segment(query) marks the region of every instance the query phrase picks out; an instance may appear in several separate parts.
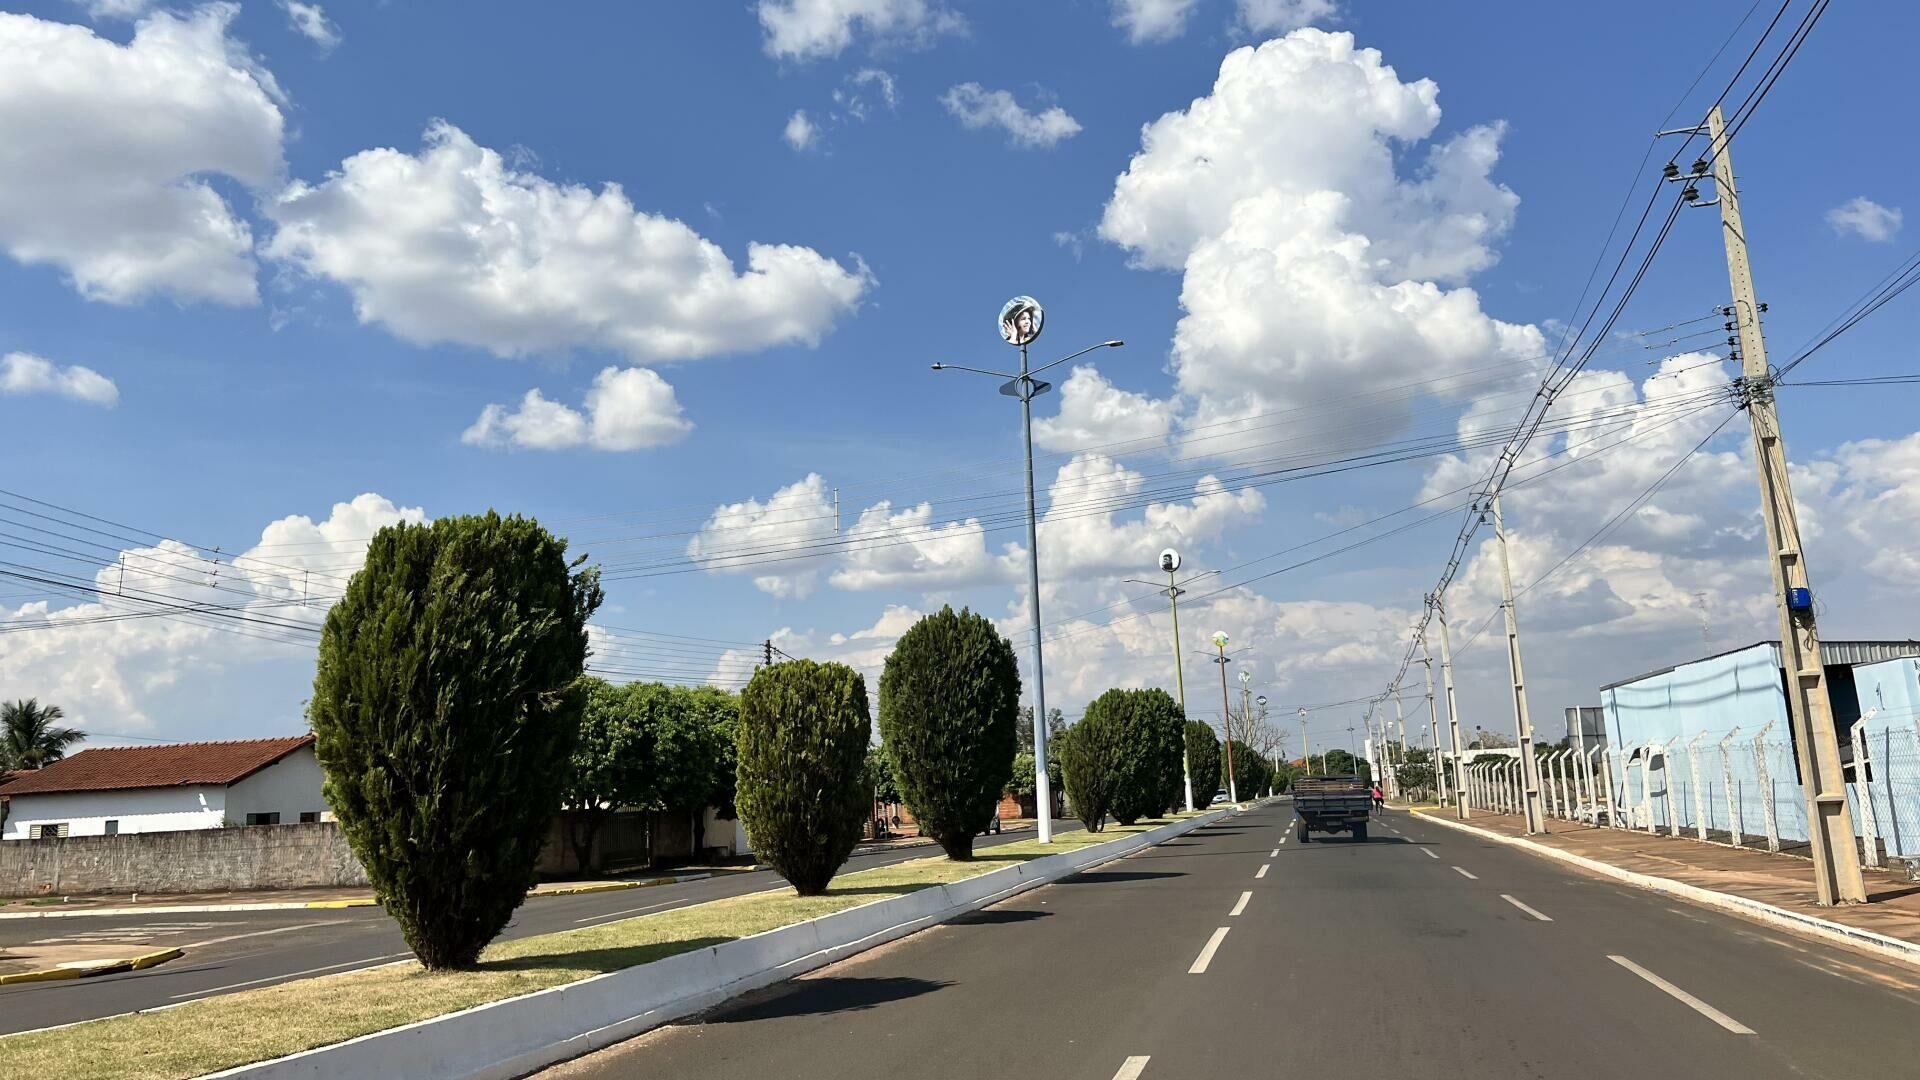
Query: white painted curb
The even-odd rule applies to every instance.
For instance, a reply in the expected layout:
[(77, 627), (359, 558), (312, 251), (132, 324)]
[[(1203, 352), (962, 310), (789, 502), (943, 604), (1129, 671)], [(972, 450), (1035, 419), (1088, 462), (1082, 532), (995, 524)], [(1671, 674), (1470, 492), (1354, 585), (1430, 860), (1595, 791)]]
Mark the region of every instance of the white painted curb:
[(785, 980), (1022, 892), (1179, 836), (1240, 812), (1229, 808), (1109, 842), (1028, 861), (951, 884), (931, 887), (718, 945), (272, 1060), (210, 1074), (205, 1080), (324, 1080), (400, 1075), (415, 1080), (507, 1080), (604, 1047), (720, 1003), (734, 996)]
[[(171, 914), (312, 910), (336, 910), (378, 906), (378, 900), (357, 897), (343, 900), (292, 902), (249, 902), (226, 904), (171, 905), (159, 903), (136, 906), (89, 908), (74, 910), (51, 909), (25, 912), (0, 912), (0, 920), (6, 920)], [(528, 899), (582, 895), (682, 884), (711, 878), (711, 872), (656, 877), (630, 883), (622, 882), (614, 887), (562, 888), (545, 892), (529, 892)]]
[(1679, 897), (1705, 906), (1731, 911), (1787, 930), (1852, 946), (1895, 961), (1920, 967), (1920, 944), (1812, 916), (1733, 894), (1724, 893), (1657, 876), (1638, 873), (1557, 848), (1485, 830), (1436, 814), (1420, 813), (1412, 816), (1514, 846), (1541, 856), (1561, 861), (1645, 890)]

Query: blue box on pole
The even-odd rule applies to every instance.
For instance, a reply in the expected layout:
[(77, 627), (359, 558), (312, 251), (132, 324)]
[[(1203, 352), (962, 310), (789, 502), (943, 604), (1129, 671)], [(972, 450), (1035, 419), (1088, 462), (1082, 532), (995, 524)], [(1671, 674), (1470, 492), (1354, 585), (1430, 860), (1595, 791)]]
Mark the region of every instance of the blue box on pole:
[(1810, 589), (1806, 588), (1790, 588), (1787, 593), (1787, 606), (1790, 611), (1798, 612), (1811, 610), (1813, 606)]

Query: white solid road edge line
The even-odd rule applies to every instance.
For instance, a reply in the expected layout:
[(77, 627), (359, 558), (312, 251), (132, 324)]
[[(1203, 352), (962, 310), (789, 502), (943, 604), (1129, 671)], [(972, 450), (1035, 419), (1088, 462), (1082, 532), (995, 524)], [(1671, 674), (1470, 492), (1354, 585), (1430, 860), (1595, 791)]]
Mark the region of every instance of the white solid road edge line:
[(1550, 917), (1544, 914), (1511, 895), (1501, 893), (1501, 898), (1521, 911), (1539, 921), (1546, 922), (1555, 921)]
[(1202, 974), (1206, 972), (1210, 963), (1219, 947), (1231, 928), (1223, 926), (1216, 929), (1194, 962), (1189, 969), (1189, 974)]
[(1459, 866), (1455, 865), (1451, 867), (1461, 875), (1472, 880), (1478, 880), (1477, 876)]
[(1255, 874), (1255, 879), (1261, 879), (1265, 877), (1271, 864), (1262, 864)]
[(405, 962), (402, 958), (411, 958), (411, 952), (343, 962), (291, 973), (269, 976), (258, 979), (173, 995), (172, 1000), (195, 998), (272, 982), (296, 980), (311, 975), (329, 972), (358, 965), (378, 964), (383, 961)]
[(1735, 894), (1725, 893), (1659, 876), (1627, 870), (1605, 862), (1520, 838), (1511, 837), (1432, 814), (1420, 816), (1451, 829), (1472, 833), (1480, 838), (1520, 848), (1539, 857), (1556, 860), (1654, 893), (1684, 899), (1711, 909), (1737, 914), (1800, 935), (1845, 945), (1906, 965), (1920, 965), (1920, 944), (1794, 911)]
[(1113, 1080), (1138, 1080), (1150, 1060), (1150, 1055), (1128, 1057), (1114, 1076)]
[(1733, 1033), (1751, 1035), (1755, 1032), (1717, 1009), (1623, 956), (1610, 954), (1608, 958)]
[(1252, 891), (1243, 891), (1238, 900), (1230, 912), (1229, 917), (1236, 917), (1242, 914), (1246, 908), (1252, 896)]

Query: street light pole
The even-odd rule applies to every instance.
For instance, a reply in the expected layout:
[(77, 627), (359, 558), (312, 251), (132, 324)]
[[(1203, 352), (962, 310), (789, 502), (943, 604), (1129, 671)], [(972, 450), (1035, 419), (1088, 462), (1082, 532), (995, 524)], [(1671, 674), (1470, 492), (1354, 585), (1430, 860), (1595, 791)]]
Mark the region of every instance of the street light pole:
[[(1019, 298), (1005, 309), (1011, 311), (1019, 301), (1025, 301), (1034, 313), (1029, 329), (1017, 343), (1022, 361), (1017, 375), (977, 368), (938, 363), (932, 365), (933, 370), (955, 369), (997, 376), (1009, 380), (1000, 387), (1001, 393), (1021, 401), (1026, 484), (1026, 520), (1029, 544), (1030, 617), (1032, 625), (1035, 785), (1038, 842), (1048, 845), (1052, 840), (1052, 792), (1048, 774), (1047, 715), (1044, 694), (1044, 675), (1036, 504), (1032, 444), (1031, 400), (1051, 388), (1051, 384), (1032, 376), (1098, 348), (1120, 347), (1124, 342), (1116, 340), (1099, 343), (1037, 368), (1029, 368), (1028, 346), (1040, 331), (1039, 306), (1028, 298)], [(1003, 311), (1003, 323), (1007, 322), (1007, 314)]]
[(1233, 741), (1231, 730), (1231, 716), (1226, 673), (1226, 666), (1230, 661), (1225, 652), (1229, 637), (1223, 632), (1216, 632), (1211, 639), (1219, 652), (1215, 661), (1220, 667), (1223, 710), (1223, 723), (1226, 729), (1226, 756), (1229, 799), (1231, 803), (1238, 805), (1237, 784), (1234, 774)]
[[(1161, 553), (1161, 566), (1168, 574), (1168, 583), (1162, 591), (1170, 599), (1178, 701), (1184, 718), (1186, 711), (1184, 692), (1183, 658), (1181, 653), (1177, 598), (1185, 592), (1181, 585), (1218, 571), (1207, 571), (1189, 578), (1183, 583), (1174, 579), (1181, 562), (1179, 553), (1170, 547)], [(1183, 729), (1182, 736), (1183, 778), (1186, 811), (1190, 813), (1195, 810), (1189, 754)], [(1157, 586), (1157, 583), (1128, 579), (1134, 583)]]
[(1301, 729), (1303, 764), (1303, 775), (1311, 775), (1310, 751), (1308, 741), (1308, 717), (1306, 708), (1301, 707), (1298, 712)]

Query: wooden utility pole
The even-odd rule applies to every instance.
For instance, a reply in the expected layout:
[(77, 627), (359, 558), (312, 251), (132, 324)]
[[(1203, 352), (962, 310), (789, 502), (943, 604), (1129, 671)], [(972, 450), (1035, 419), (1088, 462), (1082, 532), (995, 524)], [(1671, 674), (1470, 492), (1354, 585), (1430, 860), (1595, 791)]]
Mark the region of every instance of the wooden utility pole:
[(1865, 901), (1866, 895), (1843, 776), (1807, 569), (1805, 564), (1775, 400), (1773, 377), (1767, 362), (1738, 192), (1722, 110), (1717, 103), (1708, 115), (1708, 132), (1733, 301), (1732, 316), (1738, 335), (1742, 373), (1737, 385), (1751, 422), (1773, 586), (1781, 624), (1781, 655), (1798, 769), (1805, 796), (1818, 903), (1823, 906)]

